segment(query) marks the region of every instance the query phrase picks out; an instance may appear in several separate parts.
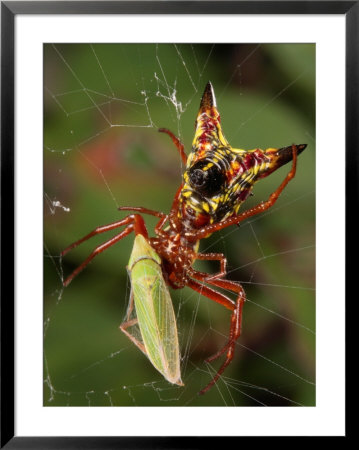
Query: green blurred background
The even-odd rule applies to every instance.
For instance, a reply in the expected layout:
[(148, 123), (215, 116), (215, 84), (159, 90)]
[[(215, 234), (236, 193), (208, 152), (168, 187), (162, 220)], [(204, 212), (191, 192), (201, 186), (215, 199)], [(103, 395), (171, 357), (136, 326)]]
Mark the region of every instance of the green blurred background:
[[(313, 406), (315, 402), (315, 47), (310, 44), (182, 45), (49, 44), (44, 46), (44, 406), (262, 406)], [(182, 388), (170, 385), (118, 328), (125, 316), (130, 290), (126, 268), (133, 242), (133, 236), (128, 237), (96, 258), (67, 288), (63, 289), (61, 280), (82, 262), (94, 247), (114, 234), (109, 233), (92, 239), (71, 252), (61, 261), (59, 255), (62, 250), (97, 226), (117, 221), (126, 215), (117, 210), (118, 206), (141, 206), (168, 212), (183, 171), (178, 153), (168, 136), (158, 133), (156, 128), (167, 127), (180, 137), (188, 153), (193, 138), (194, 124), (202, 92), (208, 79), (213, 83), (226, 139), (235, 147), (252, 149), (307, 143), (308, 147), (299, 158), (297, 174), (271, 210), (236, 227), (224, 230), (201, 242), (201, 251), (223, 252), (228, 258), (229, 278), (242, 282), (249, 299), (244, 307), (242, 333), (234, 360), (225, 372), (222, 381), (204, 396), (196, 395), (210, 380), (220, 360), (209, 366), (203, 361), (225, 344), (231, 315), (224, 308), (188, 289), (171, 292), (177, 317), (182, 359)], [(257, 184), (246, 208), (264, 200), (277, 187), (290, 169), (289, 164)], [(218, 266), (207, 263), (200, 268), (214, 272)], [(151, 234), (154, 222), (150, 216), (145, 219)]]

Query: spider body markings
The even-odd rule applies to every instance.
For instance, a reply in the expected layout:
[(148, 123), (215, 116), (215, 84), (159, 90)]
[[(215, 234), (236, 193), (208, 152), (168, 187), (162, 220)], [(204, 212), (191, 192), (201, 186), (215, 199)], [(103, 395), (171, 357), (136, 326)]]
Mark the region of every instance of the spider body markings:
[[(141, 207), (119, 207), (124, 211), (133, 211), (128, 216), (117, 222), (97, 228), (65, 249), (61, 254), (63, 256), (70, 250), (95, 235), (125, 226), (123, 230), (105, 243), (97, 247), (89, 256), (63, 283), (66, 287), (72, 280), (94, 257), (132, 232), (142, 235), (160, 258), (163, 276), (167, 284), (176, 290), (187, 286), (225, 307), (231, 311), (230, 327), (228, 341), (224, 347), (206, 361), (212, 361), (224, 354), (225, 359), (214, 377), (199, 393), (204, 394), (216, 383), (233, 358), (236, 342), (241, 332), (242, 311), (245, 300), (245, 293), (240, 283), (225, 279), (227, 261), (223, 253), (198, 253), (200, 240), (209, 236), (214, 232), (239, 223), (244, 220), (268, 209), (274, 204), (290, 180), (295, 176), (297, 156), (306, 148), (306, 144), (288, 146), (279, 149), (273, 148), (247, 150), (232, 148), (223, 134), (212, 85), (208, 82), (203, 94), (195, 126), (195, 134), (190, 155), (186, 156), (183, 144), (172, 132), (164, 128), (158, 131), (168, 134), (177, 148), (185, 166), (182, 182), (175, 195), (169, 214)], [(292, 167), (280, 185), (266, 200), (239, 214), (240, 206), (250, 194), (255, 183), (292, 160)], [(192, 267), (195, 260), (211, 260), (220, 262), (220, 271), (212, 275), (197, 271)], [(142, 214), (148, 214), (158, 218), (154, 237), (149, 237)], [(216, 288), (226, 289), (236, 294), (236, 302)]]

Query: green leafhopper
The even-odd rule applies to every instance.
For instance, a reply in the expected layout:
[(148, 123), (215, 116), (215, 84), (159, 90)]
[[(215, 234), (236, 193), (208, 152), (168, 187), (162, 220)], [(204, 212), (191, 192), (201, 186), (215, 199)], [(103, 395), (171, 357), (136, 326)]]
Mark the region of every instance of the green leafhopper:
[[(131, 282), (131, 296), (125, 322), (119, 327), (149, 359), (153, 365), (170, 383), (182, 385), (180, 369), (180, 357), (176, 319), (169, 291), (163, 276), (161, 266), (161, 259), (142, 234), (136, 234), (131, 256), (127, 267)], [(133, 331), (138, 324), (140, 336), (135, 335)]]

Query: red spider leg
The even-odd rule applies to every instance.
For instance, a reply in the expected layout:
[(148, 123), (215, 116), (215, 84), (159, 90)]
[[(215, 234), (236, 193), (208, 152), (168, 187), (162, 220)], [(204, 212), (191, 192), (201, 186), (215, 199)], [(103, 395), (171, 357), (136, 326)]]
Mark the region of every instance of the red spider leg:
[(118, 210), (134, 211), (154, 216), (160, 218), (160, 220), (155, 227), (155, 231), (156, 235), (163, 235), (165, 234), (161, 231), (165, 223), (168, 219), (169, 215), (162, 212), (149, 209), (141, 207), (129, 207), (125, 206), (123, 207), (119, 207)]
[(160, 211), (153, 210), (146, 208), (142, 207), (123, 206), (118, 208), (118, 210), (123, 211), (121, 210), (127, 211), (133, 211), (137, 212), (154, 216), (160, 218), (164, 218), (162, 217), (167, 215), (166, 214)]
[(163, 228), (169, 217), (169, 215), (165, 215), (156, 225), (155, 228), (155, 232), (157, 236), (164, 236), (168, 237), (167, 233), (164, 230), (163, 232)]
[(157, 211), (141, 207), (119, 207), (118, 210), (132, 210), (138, 212), (155, 216), (161, 218), (161, 219), (156, 226), (155, 231), (156, 229), (156, 234), (162, 234), (161, 231), (163, 226), (167, 219), (169, 219), (171, 224), (176, 231), (180, 231), (181, 227), (181, 221), (178, 217), (179, 200), (181, 192), (183, 187), (183, 183), (182, 182), (175, 194), (170, 213), (167, 215), (164, 213)]
[(180, 140), (169, 130), (164, 128), (161, 128), (157, 131), (168, 134), (171, 138), (173, 142), (179, 151), (183, 164), (186, 165), (187, 161), (187, 156), (185, 152), (184, 151), (184, 146)]
[(169, 214), (170, 225), (175, 231), (179, 232), (182, 228), (182, 224), (181, 220), (178, 216), (178, 211), (180, 202), (179, 201), (180, 196), (184, 183), (181, 183), (181, 184), (177, 190), (172, 204), (171, 210)]
[[(224, 306), (233, 312), (235, 309), (235, 302), (230, 299), (230, 298), (219, 292), (193, 279), (189, 278), (187, 285), (196, 291), (214, 301)], [(199, 280), (203, 282), (202, 277), (198, 277)]]
[[(137, 215), (130, 215), (125, 218), (119, 221), (106, 225), (98, 227), (82, 238), (77, 241), (73, 243), (60, 253), (62, 257), (66, 255), (69, 251), (73, 249), (85, 241), (98, 234), (110, 231), (124, 225), (127, 225), (130, 218), (135, 216), (142, 217)], [(146, 228), (142, 218), (141, 218), (143, 223), (142, 234), (147, 238), (148, 236)], [(137, 228), (139, 232), (141, 232), (141, 228), (139, 225)]]
[(199, 240), (217, 231), (227, 227), (231, 225), (235, 225), (244, 220), (268, 209), (275, 204), (279, 196), (289, 182), (295, 175), (296, 170), (297, 154), (297, 149), (294, 143), (292, 147), (293, 153), (293, 159), (291, 171), (287, 175), (279, 187), (269, 196), (268, 200), (260, 203), (254, 207), (238, 215), (230, 217), (224, 221), (209, 225), (208, 225), (197, 231), (191, 232), (188, 233), (188, 237), (192, 240)]
[[(205, 280), (205, 281), (211, 284), (224, 289), (230, 290), (235, 293), (239, 294), (237, 301), (240, 301), (241, 305), (239, 315), (240, 313), (239, 322), (239, 333), (233, 342), (233, 347), (235, 344), (237, 339), (239, 338), (241, 330), (242, 311), (243, 305), (246, 299), (245, 292), (239, 282), (228, 280), (222, 280), (224, 279), (217, 280), (213, 280), (211, 277)], [(229, 339), (229, 342), (221, 349), (218, 352), (206, 359), (207, 362), (210, 362), (216, 359), (223, 354), (226, 350), (231, 344), (231, 339)]]
[(133, 215), (130, 215), (118, 222), (96, 228), (86, 236), (67, 247), (61, 254), (62, 257), (70, 250), (76, 247), (85, 241), (96, 235), (112, 230), (124, 225), (128, 226), (121, 232), (109, 240), (95, 248), (94, 250), (84, 262), (72, 272), (72, 274), (62, 283), (66, 288), (73, 278), (87, 266), (95, 256), (102, 252), (129, 234), (134, 231), (136, 235), (141, 233), (148, 240), (148, 235), (143, 218), (137, 214)]
[(198, 280), (206, 282), (211, 285), (236, 292), (238, 297), (235, 303), (224, 295), (216, 291), (193, 280), (189, 280), (188, 285), (193, 289), (212, 300), (213, 300), (223, 305), (232, 311), (229, 335), (228, 341), (226, 345), (214, 355), (205, 360), (208, 362), (212, 361), (220, 356), (225, 352), (227, 352), (226, 359), (208, 385), (199, 392), (200, 395), (205, 394), (218, 380), (226, 368), (231, 362), (233, 360), (235, 347), (237, 339), (240, 338), (243, 306), (245, 299), (245, 292), (241, 286), (235, 282), (227, 280), (212, 280), (208, 279), (200, 273), (196, 274), (193, 274)]
[(195, 255), (195, 259), (202, 260), (212, 260), (219, 261), (220, 263), (220, 271), (212, 275), (206, 274), (208, 273), (200, 272), (195, 270), (191, 268), (189, 271), (191, 276), (192, 271), (194, 270), (194, 272), (202, 274), (205, 276), (206, 275), (208, 280), (216, 278), (221, 278), (226, 275), (226, 272), (227, 260), (223, 253), (205, 253), (207, 254), (196, 253)]
[(201, 274), (199, 277), (200, 281), (205, 281), (212, 285), (233, 291), (239, 294), (235, 304), (231, 299), (209, 287), (190, 279), (188, 282), (189, 287), (212, 300), (224, 306), (232, 311), (228, 342), (221, 350), (211, 357), (206, 360), (208, 361), (212, 361), (227, 351), (226, 359), (210, 382), (198, 393), (201, 395), (206, 393), (218, 380), (226, 368), (232, 361), (234, 354), (235, 344), (241, 333), (242, 311), (245, 298), (245, 294), (243, 288), (238, 284), (234, 282), (226, 280), (204, 280)]

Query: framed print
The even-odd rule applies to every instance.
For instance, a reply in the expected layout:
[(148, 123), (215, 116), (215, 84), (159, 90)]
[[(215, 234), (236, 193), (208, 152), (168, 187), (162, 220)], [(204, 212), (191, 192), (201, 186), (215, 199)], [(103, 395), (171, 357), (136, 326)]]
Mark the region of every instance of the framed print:
[[(264, 224), (256, 228), (256, 217), (245, 226), (225, 228), (200, 241), (201, 253), (222, 254), (227, 258), (229, 280), (240, 280), (246, 293), (246, 311), (254, 305), (253, 324), (248, 324), (247, 339), (253, 329), (253, 337), (247, 343), (243, 336), (237, 340), (238, 352), (249, 359), (240, 364), (258, 377), (264, 373), (252, 359), (259, 363), (263, 353), (258, 343), (254, 354), (252, 339), (267, 348), (263, 363), (273, 365), (282, 374), (262, 385), (260, 380), (244, 381), (235, 374), (245, 372), (229, 365), (218, 383), (204, 395), (197, 395), (215, 377), (217, 364), (204, 361), (225, 345), (230, 328), (231, 314), (219, 301), (227, 301), (212, 284), (210, 291), (187, 274), (185, 264), (174, 268), (169, 248), (173, 232), (159, 231), (153, 246), (169, 267), (162, 269), (166, 278), (177, 276), (172, 283), (171, 295), (176, 323), (166, 323), (166, 328), (178, 328), (169, 339), (177, 339), (181, 361), (181, 385), (169, 382), (141, 353), (137, 353), (119, 327), (126, 319), (133, 278), (129, 261), (135, 233), (151, 234), (159, 218), (144, 213), (134, 221), (131, 211), (119, 212), (119, 207), (130, 206), (168, 211), (179, 184), (184, 165), (170, 137), (157, 129), (170, 130), (184, 142), (191, 142), (202, 94), (216, 98), (227, 149), (239, 138), (241, 147), (251, 149), (252, 136), (257, 134), (259, 115), (268, 124), (276, 114), (283, 144), (267, 145), (266, 141), (276, 140), (277, 130), (267, 126), (268, 135), (261, 131), (257, 148), (284, 147), (289, 163), (292, 157), (291, 141), (304, 144), (315, 137), (315, 45), (311, 44), (131, 44), (44, 44), (44, 51), (44, 215), (44, 241), (47, 248), (44, 269), (50, 275), (44, 278), (45, 368), (48, 378), (44, 391), (44, 406), (103, 406), (164, 406), (221, 406), (296, 405), (315, 406), (315, 325), (314, 200), (315, 150), (298, 155), (298, 173), (283, 193), (297, 185), (298, 192), (289, 200), (294, 212), (276, 220), (270, 211), (282, 203), (278, 201), (261, 220), (273, 220), (273, 228)], [(289, 56), (298, 70), (282, 82), (281, 99), (295, 83), (299, 97), (305, 97), (303, 119), (299, 119), (299, 100), (295, 100), (296, 107), (274, 111), (280, 102), (274, 94), (280, 73), (277, 61), (285, 63)], [(285, 168), (257, 185), (252, 198), (246, 199), (249, 209), (276, 190), (291, 169), (290, 163)], [(71, 276), (97, 245), (101, 245), (123, 231), (132, 233), (97, 257), (76, 276)], [(110, 229), (67, 251), (68, 246), (99, 226), (117, 222), (114, 234)], [(299, 392), (280, 392), (274, 388), (281, 376), (303, 380), (294, 384)], [(285, 228), (292, 237), (292, 226), (284, 224), (295, 212), (302, 231), (300, 239), (284, 238)], [(306, 349), (305, 355), (295, 354), (304, 361), (294, 363), (292, 351), (283, 349), (283, 341)], [(292, 313), (279, 305), (282, 289), (296, 294), (291, 301)], [(187, 230), (202, 230), (194, 225), (207, 217), (202, 211), (192, 222), (186, 212), (179, 223), (188, 223)], [(210, 152), (187, 172), (194, 177), (209, 157), (219, 161), (220, 154)], [(193, 245), (183, 239), (174, 260), (188, 258)], [(308, 271), (301, 280), (285, 281), (294, 271), (291, 264), (306, 267)], [(270, 152), (246, 153), (246, 158), (269, 158), (262, 171), (271, 171)], [(91, 381), (99, 367), (104, 379), (103, 388), (91, 389)], [(181, 199), (182, 208), (196, 208), (197, 192)], [(257, 88), (246, 88), (245, 64), (259, 64), (248, 76)], [(202, 271), (219, 271), (221, 261), (202, 262)], [(53, 385), (52, 364), (68, 368)], [(103, 301), (110, 303), (108, 323), (100, 324)], [(231, 79), (238, 79), (238, 99), (231, 105), (234, 94), (230, 92)], [(108, 72), (123, 55), (126, 62), (118, 74)], [(217, 210), (229, 207), (230, 198), (223, 203), (216, 192)], [(222, 83), (215, 78), (219, 68), (230, 75)], [(87, 273), (93, 280), (96, 272), (100, 278), (87, 291)], [(276, 339), (286, 356), (275, 359)], [(270, 92), (258, 98), (259, 86), (263, 82)], [(59, 343), (65, 349), (64, 361), (57, 361)], [(296, 319), (305, 308), (309, 317), (299, 324)], [(95, 87), (99, 74), (108, 91)], [(115, 93), (127, 83), (127, 97)], [(112, 272), (115, 285), (110, 289), (107, 273)], [(242, 117), (237, 115), (236, 105), (239, 100), (243, 108)], [(87, 121), (95, 121), (93, 133), (88, 133)], [(90, 350), (87, 361), (84, 352), (84, 336)], [(274, 87), (269, 88), (267, 80), (273, 70)], [(103, 346), (94, 360), (93, 353), (101, 341)], [(196, 289), (206, 291), (208, 301), (204, 300)], [(115, 375), (116, 383), (109, 386), (109, 374)], [(296, 327), (287, 332), (283, 321)], [(140, 333), (129, 326), (124, 332)], [(250, 176), (246, 170), (238, 183)], [(276, 232), (279, 245), (272, 247)], [(150, 321), (147, 326), (163, 331)], [(278, 273), (274, 278), (261, 272)], [(298, 182), (304, 164), (302, 184)], [(233, 137), (225, 128), (234, 128)], [(155, 345), (164, 351), (161, 340)], [(171, 362), (165, 359), (164, 366), (171, 366)], [(106, 285), (110, 297), (105, 300)], [(291, 385), (288, 379), (279, 384)], [(258, 327), (265, 333), (261, 338)], [(101, 285), (100, 293), (93, 293)]]
[(194, 436), (200, 436), (198, 446), (205, 445), (208, 437), (345, 435), (344, 393), (345, 281), (344, 242), (352, 224), (345, 220), (344, 201), (345, 185), (349, 204), (357, 177), (354, 151), (357, 147), (357, 2), (2, 2), (2, 333), (2, 445), (6, 448), (62, 446), (156, 447), (190, 446)]

